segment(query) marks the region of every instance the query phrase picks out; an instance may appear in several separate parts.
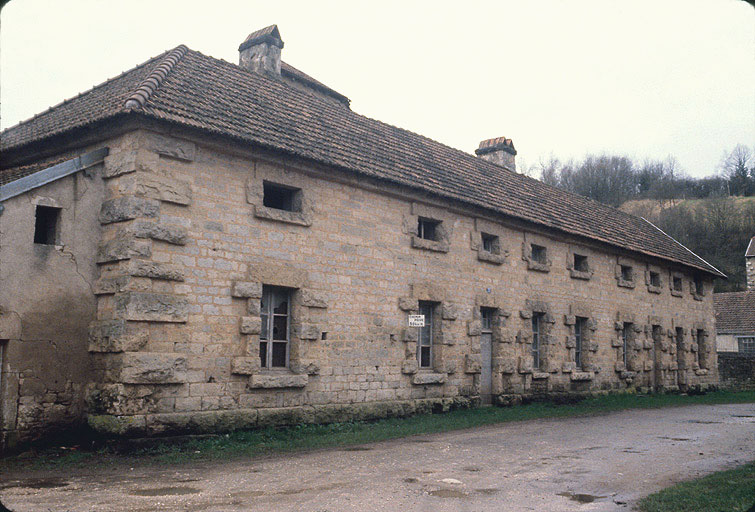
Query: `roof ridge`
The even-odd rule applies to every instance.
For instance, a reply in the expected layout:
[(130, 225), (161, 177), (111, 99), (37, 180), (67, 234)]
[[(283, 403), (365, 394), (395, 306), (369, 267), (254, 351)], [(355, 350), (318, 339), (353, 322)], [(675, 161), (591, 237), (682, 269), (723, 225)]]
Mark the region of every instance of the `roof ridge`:
[(170, 51), (137, 88), (125, 101), (124, 106), (128, 109), (133, 109), (142, 108), (150, 97), (160, 86), (163, 81), (188, 50), (186, 46), (182, 44)]

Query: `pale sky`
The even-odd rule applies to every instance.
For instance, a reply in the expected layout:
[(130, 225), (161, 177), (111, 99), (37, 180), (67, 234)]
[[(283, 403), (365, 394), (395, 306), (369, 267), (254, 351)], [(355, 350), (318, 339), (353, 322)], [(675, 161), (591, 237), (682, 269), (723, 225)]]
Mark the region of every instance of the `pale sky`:
[(11, 0), (0, 13), (0, 126), (7, 128), (181, 43), (205, 54), (238, 63), (238, 46), (251, 31), (276, 23), (284, 40), (283, 60), (351, 98), (353, 111), (416, 132), (472, 154), (480, 140), (501, 136), (512, 138), (519, 153), (516, 160), (529, 166), (553, 155), (565, 160), (591, 153), (625, 154), (639, 160), (675, 156), (684, 171), (698, 177), (715, 173), (723, 153), (738, 144), (755, 145), (755, 8), (740, 0), (554, 1), (358, 1), (182, 0)]

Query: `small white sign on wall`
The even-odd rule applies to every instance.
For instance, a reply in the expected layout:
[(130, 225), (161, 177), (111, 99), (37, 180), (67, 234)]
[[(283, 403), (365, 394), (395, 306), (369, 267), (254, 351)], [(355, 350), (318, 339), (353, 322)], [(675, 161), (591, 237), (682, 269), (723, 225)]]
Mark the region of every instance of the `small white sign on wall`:
[(409, 322), (409, 327), (424, 327), (425, 325), (425, 315), (410, 315), (408, 316)]

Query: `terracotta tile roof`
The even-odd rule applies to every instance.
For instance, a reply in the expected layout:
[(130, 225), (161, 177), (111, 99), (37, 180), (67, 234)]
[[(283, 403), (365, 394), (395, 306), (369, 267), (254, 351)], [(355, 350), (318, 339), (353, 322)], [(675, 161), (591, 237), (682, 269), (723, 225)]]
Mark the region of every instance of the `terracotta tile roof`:
[[(574, 235), (600, 241), (636, 252), (680, 263), (717, 275), (724, 275), (647, 221), (577, 195), (566, 192), (414, 133), (360, 115), (305, 88), (294, 87), (285, 80), (274, 79), (179, 46), (173, 50), (0, 134), (0, 149), (17, 148), (78, 127), (131, 111), (149, 117), (229, 137), (338, 167), (362, 175), (403, 185)], [(126, 101), (149, 84), (149, 89), (139, 107), (126, 108)], [(179, 52), (164, 75), (157, 70)]]
[(713, 299), (716, 316), (716, 331), (720, 333), (755, 333), (755, 291), (746, 291), (742, 292), (737, 292), (717, 293), (713, 294)]

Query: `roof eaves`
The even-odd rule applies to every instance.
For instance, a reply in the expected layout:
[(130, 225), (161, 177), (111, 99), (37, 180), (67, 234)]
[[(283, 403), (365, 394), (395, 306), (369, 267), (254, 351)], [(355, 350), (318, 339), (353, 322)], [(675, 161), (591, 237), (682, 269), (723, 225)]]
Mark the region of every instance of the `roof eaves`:
[(709, 267), (708, 272), (724, 279), (728, 279), (728, 276), (719, 270), (711, 264), (695, 253), (685, 246), (680, 242), (665, 232), (660, 228), (644, 217), (639, 217), (643, 220), (659, 231), (664, 235), (673, 241), (702, 262)]

